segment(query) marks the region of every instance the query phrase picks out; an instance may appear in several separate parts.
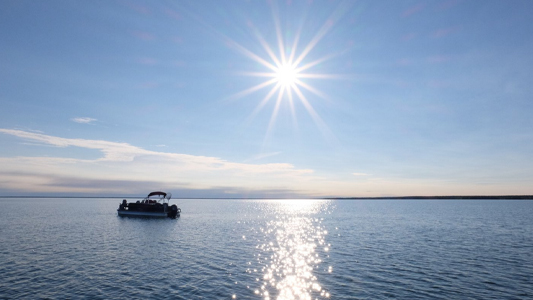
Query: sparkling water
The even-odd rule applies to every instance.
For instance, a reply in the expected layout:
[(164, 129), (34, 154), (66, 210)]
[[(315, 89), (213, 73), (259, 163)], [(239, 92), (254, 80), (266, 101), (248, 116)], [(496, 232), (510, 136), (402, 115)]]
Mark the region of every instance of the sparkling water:
[(419, 299), (533, 299), (533, 201), (485, 200), (201, 200), (195, 199), (173, 200), (183, 211), (178, 219), (154, 219), (119, 217), (116, 210), (121, 199), (0, 199), (0, 299), (76, 298), (99, 299), (123, 298), (138, 299), (380, 299), (388, 298)]

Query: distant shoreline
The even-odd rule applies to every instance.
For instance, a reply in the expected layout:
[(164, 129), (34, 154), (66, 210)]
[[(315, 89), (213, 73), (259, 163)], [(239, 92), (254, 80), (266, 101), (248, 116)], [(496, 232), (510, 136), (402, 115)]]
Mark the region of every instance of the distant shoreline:
[(497, 199), (504, 200), (533, 200), (533, 195), (502, 195), (500, 196), (410, 196), (388, 197), (346, 197), (324, 198), (325, 199), (348, 200), (366, 199), (385, 200), (389, 199), (410, 200), (419, 200), (442, 199), (447, 199), (452, 200), (456, 199), (485, 200)]
[[(320, 200), (318, 199), (337, 200), (533, 200), (533, 195), (510, 195), (488, 196), (477, 195), (475, 196), (402, 196), (380, 197), (334, 197), (312, 198), (283, 198), (267, 197), (263, 198), (253, 197), (235, 197), (231, 198), (215, 197), (195, 197), (173, 198), (174, 199), (201, 199), (224, 200), (248, 200), (246, 199), (255, 200), (282, 200), (286, 199), (297, 200), (313, 199)], [(8, 198), (12, 199), (23, 198), (40, 198), (44, 199), (57, 198), (71, 199), (75, 198), (82, 199), (100, 199), (104, 198), (123, 199), (142, 199), (146, 196), (0, 196), (0, 198)]]

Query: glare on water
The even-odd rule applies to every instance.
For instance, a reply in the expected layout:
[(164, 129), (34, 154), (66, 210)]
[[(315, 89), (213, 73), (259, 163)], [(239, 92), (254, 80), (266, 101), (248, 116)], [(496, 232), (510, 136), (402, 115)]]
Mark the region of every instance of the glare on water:
[(256, 294), (260, 294), (265, 300), (274, 299), (304, 299), (329, 298), (329, 292), (323, 289), (314, 272), (322, 261), (317, 249), (321, 248), (327, 252), (325, 239), (327, 232), (321, 224), (321, 219), (316, 215), (324, 208), (328, 201), (318, 200), (284, 200), (277, 203), (273, 201), (272, 205), (277, 215), (273, 220), (267, 222), (266, 227), (260, 229), (264, 235), (264, 241), (257, 245), (258, 253), (258, 262), (263, 266), (261, 270), (262, 275), (260, 288), (256, 290)]

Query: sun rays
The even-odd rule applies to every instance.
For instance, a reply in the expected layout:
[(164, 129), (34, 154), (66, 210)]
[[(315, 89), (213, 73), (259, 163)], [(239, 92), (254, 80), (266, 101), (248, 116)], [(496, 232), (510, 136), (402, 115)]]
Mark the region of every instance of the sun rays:
[(333, 74), (326, 74), (318, 72), (310, 73), (313, 68), (337, 56), (343, 52), (328, 54), (320, 58), (307, 62), (309, 55), (337, 22), (345, 8), (341, 6), (336, 9), (303, 48), (301, 42), (302, 24), (296, 32), (293, 39), (286, 41), (283, 34), (277, 4), (273, 0), (271, 3), (276, 37), (275, 42), (270, 44), (252, 23), (248, 21), (248, 26), (252, 31), (255, 37), (262, 47), (266, 55), (255, 53), (227, 37), (226, 41), (228, 45), (250, 59), (265, 67), (265, 72), (240, 72), (242, 76), (261, 77), (266, 79), (262, 82), (230, 96), (234, 99), (246, 97), (252, 94), (257, 94), (261, 91), (266, 91), (265, 95), (259, 98), (258, 104), (251, 114), (250, 119), (254, 118), (268, 103), (274, 102), (272, 111), (265, 139), (270, 135), (279, 113), (282, 104), (288, 104), (294, 125), (297, 126), (296, 117), (296, 107), (298, 103), (304, 108), (322, 133), (326, 136), (331, 136), (330, 131), (313, 106), (311, 100), (319, 99), (328, 100), (327, 95), (314, 87), (309, 80), (328, 79), (339, 79), (339, 75)]

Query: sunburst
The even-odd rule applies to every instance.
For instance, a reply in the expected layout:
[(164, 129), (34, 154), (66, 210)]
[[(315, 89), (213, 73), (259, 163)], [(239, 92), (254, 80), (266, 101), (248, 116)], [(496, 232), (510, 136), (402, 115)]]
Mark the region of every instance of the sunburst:
[(275, 98), (275, 102), (267, 131), (268, 136), (276, 120), (282, 101), (288, 101), (293, 119), (296, 120), (295, 107), (295, 99), (301, 103), (321, 131), (330, 136), (328, 128), (305, 95), (309, 93), (322, 99), (329, 99), (326, 95), (304, 80), (309, 79), (337, 79), (343, 76), (336, 74), (308, 73), (310, 69), (344, 52), (332, 53), (310, 62), (304, 63), (309, 54), (322, 39), (331, 29), (341, 16), (346, 7), (340, 5), (315, 34), (305, 47), (299, 48), (300, 38), (302, 27), (299, 28), (294, 38), (291, 42), (290, 53), (286, 53), (286, 49), (280, 24), (279, 15), (275, 1), (271, 2), (277, 42), (277, 54), (257, 29), (249, 22), (249, 26), (267, 54), (267, 57), (262, 57), (230, 39), (226, 38), (227, 44), (254, 61), (266, 67), (266, 72), (241, 72), (240, 74), (247, 76), (264, 77), (265, 81), (235, 94), (230, 98), (240, 98), (266, 88), (271, 87), (252, 113), (251, 118), (264, 108), (267, 103)]

